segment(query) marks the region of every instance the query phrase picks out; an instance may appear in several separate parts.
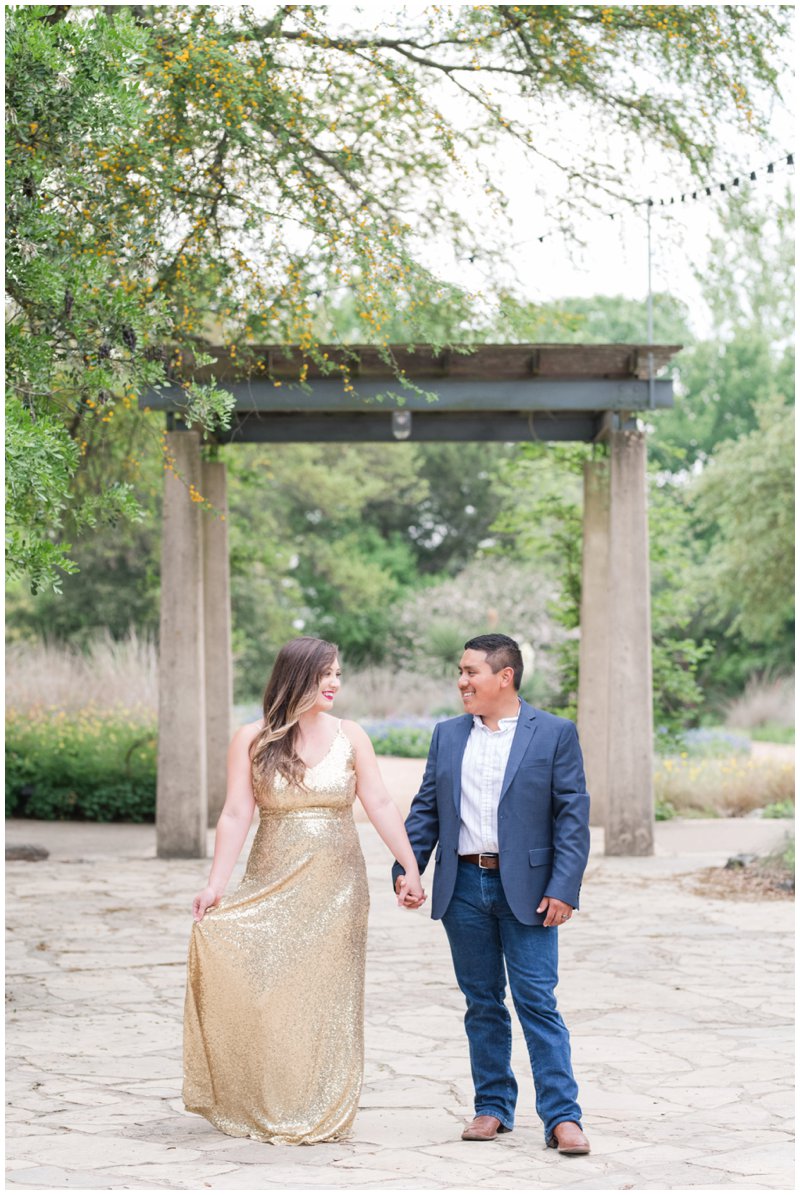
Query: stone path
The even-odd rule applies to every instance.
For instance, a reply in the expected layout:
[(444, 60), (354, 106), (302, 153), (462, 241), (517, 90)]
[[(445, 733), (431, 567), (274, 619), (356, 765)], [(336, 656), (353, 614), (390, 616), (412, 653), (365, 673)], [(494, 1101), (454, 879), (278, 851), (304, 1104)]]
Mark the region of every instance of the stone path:
[(181, 1013), (190, 897), (206, 878), (204, 862), (155, 860), (153, 828), (9, 822), (8, 842), (37, 842), (52, 851), (49, 861), (8, 864), (7, 1185), (9, 1189), (323, 1190), (327, 1189), (792, 1190), (792, 904), (709, 901), (692, 892), (691, 874), (740, 850), (767, 850), (780, 842), (791, 823), (744, 820), (659, 824), (657, 856), (648, 860), (604, 858), (597, 834), (580, 913), (562, 934), (560, 1004), (572, 1032), (574, 1061), (593, 1152), (589, 1158), (564, 1159), (543, 1146), (524, 1049), (517, 1031), (513, 1053), (520, 1084), (519, 1125), (513, 1134), (481, 1147), (457, 1139), (472, 1111), (461, 996), (454, 986), (443, 931), (425, 912), (403, 913), (392, 904), (386, 851), (369, 826), (360, 825), (372, 890), (368, 970), (365, 1086), (354, 1136), (348, 1143), (296, 1148), (229, 1139), (183, 1109), (179, 1098)]

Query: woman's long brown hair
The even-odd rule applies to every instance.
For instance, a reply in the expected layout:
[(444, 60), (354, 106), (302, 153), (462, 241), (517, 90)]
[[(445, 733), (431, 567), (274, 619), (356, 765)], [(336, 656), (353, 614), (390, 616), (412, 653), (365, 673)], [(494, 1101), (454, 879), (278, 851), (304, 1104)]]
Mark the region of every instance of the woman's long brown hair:
[(338, 653), (336, 645), (320, 639), (304, 636), (290, 641), (281, 648), (277, 656), (264, 693), (263, 706), (264, 727), (252, 742), (250, 753), (253, 767), (262, 783), (268, 787), (280, 772), (289, 783), (303, 786), (305, 766), (297, 753), (298, 718), (313, 706), (318, 694), (320, 681), (336, 660)]

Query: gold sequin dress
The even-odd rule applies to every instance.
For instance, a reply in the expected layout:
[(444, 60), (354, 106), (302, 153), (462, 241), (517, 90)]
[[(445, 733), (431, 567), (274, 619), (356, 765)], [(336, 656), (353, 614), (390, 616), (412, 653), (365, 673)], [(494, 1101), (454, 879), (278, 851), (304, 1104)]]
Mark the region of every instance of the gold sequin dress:
[(337, 1139), (348, 1132), (357, 1110), (363, 1072), (363, 1007), (365, 952), (369, 898), (365, 867), (352, 812), (356, 783), (353, 747), (340, 726), (326, 757), (305, 773), (305, 788), (293, 787), (280, 774), (269, 789), (252, 776), (260, 820), (241, 885), (194, 925), (190, 942), (184, 1027), (184, 1100), (187, 1110), (201, 1114), (226, 1134), (279, 1143), (306, 1144)]

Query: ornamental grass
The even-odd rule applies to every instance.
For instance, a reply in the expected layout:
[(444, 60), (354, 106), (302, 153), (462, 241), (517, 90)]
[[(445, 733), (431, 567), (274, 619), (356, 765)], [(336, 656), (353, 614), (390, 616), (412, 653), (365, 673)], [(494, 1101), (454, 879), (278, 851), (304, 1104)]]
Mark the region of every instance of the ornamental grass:
[(794, 806), (794, 764), (774, 760), (739, 756), (723, 758), (694, 758), (680, 756), (657, 759), (655, 778), (655, 793), (657, 805), (670, 811), (670, 816), (744, 816), (756, 810), (778, 805)]
[(131, 630), (124, 639), (115, 640), (107, 633), (94, 638), (83, 647), (43, 641), (9, 643), (6, 648), (6, 708), (17, 712), (46, 708), (75, 712), (95, 705), (101, 709), (115, 707), (127, 710), (148, 709), (155, 718), (158, 706), (158, 652), (154, 641)]

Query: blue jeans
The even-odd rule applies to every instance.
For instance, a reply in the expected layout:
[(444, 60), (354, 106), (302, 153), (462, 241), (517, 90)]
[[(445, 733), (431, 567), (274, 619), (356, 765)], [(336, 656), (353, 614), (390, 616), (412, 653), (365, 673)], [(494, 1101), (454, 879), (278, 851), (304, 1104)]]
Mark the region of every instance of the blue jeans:
[(510, 1065), (512, 1041), (511, 1018), (505, 1003), (505, 973), (507, 969), (511, 993), (528, 1048), (536, 1094), (536, 1105), (548, 1142), (555, 1126), (563, 1121), (581, 1122), (581, 1110), (577, 1102), (578, 1089), (572, 1071), (568, 1030), (557, 1010), (554, 991), (558, 981), (558, 932), (555, 927), (529, 926), (517, 921), (507, 902), (498, 870), (484, 870), (470, 863), (460, 861), (454, 894), (442, 920), (450, 945), (456, 977), (467, 1004), (465, 1019), (475, 1096), (475, 1114), (496, 1116), (507, 1129), (513, 1128), (518, 1087)]

